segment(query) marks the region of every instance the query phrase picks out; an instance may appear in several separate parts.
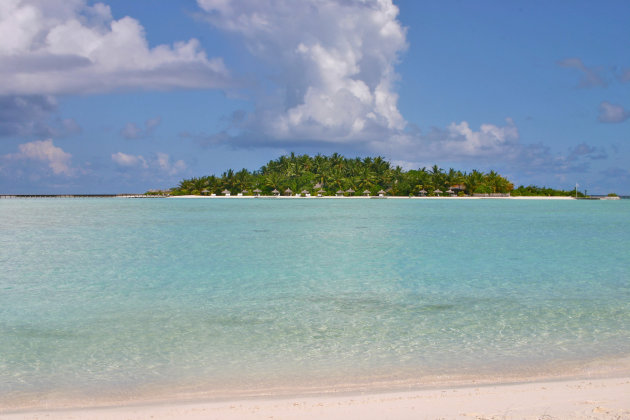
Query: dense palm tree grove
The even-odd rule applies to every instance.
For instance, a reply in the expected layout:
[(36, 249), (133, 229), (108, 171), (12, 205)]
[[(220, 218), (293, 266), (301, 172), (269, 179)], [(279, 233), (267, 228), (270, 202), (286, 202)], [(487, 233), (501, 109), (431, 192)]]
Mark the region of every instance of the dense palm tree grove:
[(182, 180), (178, 186), (170, 191), (174, 195), (195, 194), (221, 194), (226, 190), (232, 194), (243, 193), (250, 196), (256, 189), (263, 195), (272, 195), (274, 190), (283, 194), (307, 191), (312, 194), (319, 192), (323, 195), (335, 195), (342, 191), (346, 195), (363, 195), (368, 190), (372, 196), (383, 190), (389, 195), (399, 196), (418, 195), (448, 195), (447, 191), (451, 190), (450, 194), (499, 193), (510, 193), (514, 186), (505, 178), (493, 171), (486, 173), (475, 170), (468, 173), (453, 169), (445, 170), (436, 166), (415, 170), (403, 171), (400, 166), (394, 167), (382, 157), (370, 157), (349, 159), (335, 153), (330, 156), (317, 155), (313, 157), (291, 153), (269, 162), (258, 170), (251, 172), (245, 169), (236, 172), (230, 169), (219, 176), (214, 175)]

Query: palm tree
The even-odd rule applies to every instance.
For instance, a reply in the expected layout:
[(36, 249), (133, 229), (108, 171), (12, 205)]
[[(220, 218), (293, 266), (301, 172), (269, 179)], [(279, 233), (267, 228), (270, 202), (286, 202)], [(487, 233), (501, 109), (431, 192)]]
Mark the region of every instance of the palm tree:
[(279, 173), (275, 172), (271, 172), (264, 176), (264, 186), (268, 188), (269, 191), (275, 189), (279, 191), (283, 191), (284, 177)]
[(467, 194), (472, 195), (483, 183), (483, 174), (477, 170), (473, 170), (472, 172), (464, 176), (464, 184), (466, 188)]
[(245, 190), (251, 187), (251, 175), (247, 169), (243, 168), (241, 171), (237, 172), (234, 176), (234, 185), (238, 192)]

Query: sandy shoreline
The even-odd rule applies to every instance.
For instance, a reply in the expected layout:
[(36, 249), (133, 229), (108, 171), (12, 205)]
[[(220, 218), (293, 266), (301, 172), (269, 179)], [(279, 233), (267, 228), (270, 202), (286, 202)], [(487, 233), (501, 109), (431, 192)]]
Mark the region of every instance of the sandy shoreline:
[(570, 380), (494, 385), (449, 387), (412, 391), (301, 397), (265, 398), (211, 402), (172, 402), (110, 407), (10, 412), (0, 412), (0, 418), (9, 420), (56, 419), (81, 419), (86, 418), (99, 420), (128, 419), (257, 419), (261, 418), (288, 419), (352, 418), (361, 419), (418, 419), (451, 418), (472, 419), (539, 418), (630, 419), (630, 376), (614, 378)]

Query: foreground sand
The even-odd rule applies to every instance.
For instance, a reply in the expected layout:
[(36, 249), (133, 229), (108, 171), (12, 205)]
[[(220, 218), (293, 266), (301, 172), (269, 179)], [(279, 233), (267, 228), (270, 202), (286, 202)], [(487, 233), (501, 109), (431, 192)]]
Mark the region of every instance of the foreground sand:
[(630, 419), (630, 377), (618, 378), (562, 381), (490, 386), (445, 388), (404, 392), (357, 395), (345, 395), (272, 399), (254, 399), (237, 401), (173, 403), (100, 408), (10, 413), (0, 414), (1, 419), (93, 419), (97, 420), (140, 419), (235, 419), (391, 419), (622, 419)]

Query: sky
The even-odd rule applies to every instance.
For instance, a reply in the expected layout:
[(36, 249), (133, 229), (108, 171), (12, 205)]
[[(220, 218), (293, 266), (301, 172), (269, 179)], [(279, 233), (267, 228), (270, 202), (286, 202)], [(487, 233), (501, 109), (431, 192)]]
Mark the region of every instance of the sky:
[(1, 0), (0, 5), (0, 194), (134, 193), (177, 186), (181, 179), (221, 173), (229, 168), (254, 170), (286, 153), (329, 154), (337, 152), (349, 157), (382, 156), (406, 170), (438, 165), (445, 169), (497, 171), (516, 184), (586, 190), (589, 194), (630, 193), (630, 2), (623, 0), (583, 1), (329, 0)]

